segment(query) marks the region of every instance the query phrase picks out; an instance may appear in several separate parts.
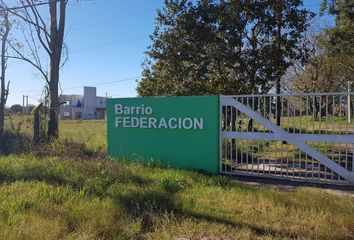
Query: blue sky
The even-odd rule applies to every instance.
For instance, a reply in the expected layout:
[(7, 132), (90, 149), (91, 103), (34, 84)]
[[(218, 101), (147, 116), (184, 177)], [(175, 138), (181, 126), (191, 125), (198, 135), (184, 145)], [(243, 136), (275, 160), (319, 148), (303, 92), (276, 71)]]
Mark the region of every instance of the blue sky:
[[(69, 5), (67, 12), (67, 35), (65, 41), (69, 48), (69, 60), (61, 73), (61, 86), (65, 94), (82, 94), (82, 86), (96, 86), (98, 95), (102, 96), (123, 97), (131, 97), (136, 96), (136, 80), (140, 77), (142, 69), (141, 65), (144, 59), (144, 52), (150, 43), (149, 36), (154, 28), (156, 9), (163, 7), (163, 0), (131, 0), (127, 1), (121, 0), (88, 0)], [(42, 92), (44, 81), (40, 79), (38, 74), (34, 68), (23, 62), (10, 61), (8, 65), (7, 79), (11, 81), (10, 94), (7, 105), (22, 103), (22, 95), (28, 95), (30, 103), (37, 104)], [(317, 13), (321, 0), (304, 0), (305, 7)]]

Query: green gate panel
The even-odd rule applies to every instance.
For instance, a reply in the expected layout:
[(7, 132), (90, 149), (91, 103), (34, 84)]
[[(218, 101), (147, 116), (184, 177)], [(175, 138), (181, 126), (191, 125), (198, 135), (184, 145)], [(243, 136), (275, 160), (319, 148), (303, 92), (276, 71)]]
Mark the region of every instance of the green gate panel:
[(218, 96), (188, 96), (184, 97), (162, 97), (140, 98), (107, 99), (108, 128), (108, 151), (110, 156), (114, 157), (147, 162), (153, 161), (165, 166), (183, 169), (200, 170), (210, 173), (218, 173), (219, 153), (219, 100)]

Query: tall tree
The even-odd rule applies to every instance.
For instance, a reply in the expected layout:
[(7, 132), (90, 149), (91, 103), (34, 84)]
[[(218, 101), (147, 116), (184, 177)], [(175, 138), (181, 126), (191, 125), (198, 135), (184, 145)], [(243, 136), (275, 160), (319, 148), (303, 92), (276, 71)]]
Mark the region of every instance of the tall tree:
[(9, 86), (10, 82), (8, 81), (6, 85), (6, 75), (7, 59), (8, 61), (7, 54), (7, 43), (11, 27), (9, 19), (8, 12), (4, 10), (1, 14), (2, 19), (0, 32), (1, 38), (1, 80), (0, 89), (1, 87), (0, 94), (0, 151), (3, 151), (4, 135), (5, 126), (4, 122), (5, 118), (5, 103), (6, 105), (9, 90)]
[(350, 86), (354, 80), (354, 10), (354, 0), (323, 0), (321, 7), (321, 14), (328, 12), (336, 17), (335, 22), (335, 26), (326, 30), (325, 33), (325, 37), (323, 42), (326, 48), (327, 54), (329, 56), (336, 60), (342, 69), (342, 70), (346, 72), (346, 78)]
[(152, 43), (147, 52), (147, 58), (144, 65), (143, 77), (138, 86), (138, 93), (143, 96), (156, 95), (192, 95), (215, 94), (234, 94), (268, 92), (276, 80), (283, 75), (293, 59), (299, 59), (303, 57), (303, 53), (297, 45), (301, 38), (301, 34), (306, 30), (308, 21), (311, 15), (307, 10), (301, 9), (302, 1), (290, 0), (282, 0), (282, 5), (273, 0), (261, 1), (240, 0), (236, 1), (224, 1), (202, 0), (197, 1), (179, 0), (165, 0), (164, 8), (158, 12), (155, 30), (151, 37)]
[[(346, 73), (344, 76), (347, 82), (347, 88), (348, 92), (353, 92), (354, 83), (354, 37), (354, 0), (323, 0), (321, 7), (321, 14), (324, 14), (326, 11), (336, 17), (334, 27), (326, 31), (326, 36), (327, 38), (325, 42), (327, 53), (332, 59), (338, 63), (342, 71)], [(348, 94), (347, 99), (348, 105), (347, 103), (348, 122), (351, 122), (351, 96)]]
[(66, 16), (66, 9), (68, 0), (49, 0), (47, 4), (49, 11), (49, 23), (45, 21), (46, 18), (43, 13), (39, 8), (45, 4), (38, 0), (19, 0), (20, 4), (17, 9), (23, 9), (20, 11), (15, 11), (7, 6), (7, 8), (10, 12), (28, 25), (30, 29), (30, 37), (29, 39), (25, 37), (27, 43), (30, 43), (30, 41), (37, 42), (45, 52), (49, 59), (49, 74), (43, 67), (40, 60), (37, 47), (31, 48), (30, 46), (30, 54), (27, 55), (20, 51), (17, 45), (11, 44), (10, 45), (17, 54), (19, 59), (25, 60), (38, 69), (46, 81), (46, 84), (49, 90), (50, 100), (50, 108), (48, 128), (47, 134), (49, 138), (58, 137), (59, 132), (58, 125), (58, 114), (60, 105), (59, 100), (59, 92), (60, 69), (63, 62), (62, 56), (64, 43), (64, 36)]
[[(314, 18), (314, 13), (302, 8), (303, 4), (303, 0), (271, 0), (263, 2), (264, 10), (263, 23), (265, 27), (264, 34), (262, 37), (265, 48), (263, 59), (267, 69), (267, 74), (274, 84), (276, 94), (281, 94), (281, 80), (288, 69), (291, 66), (296, 62), (305, 62), (307, 55), (307, 49), (302, 43), (304, 36), (310, 24), (310, 19)], [(280, 97), (277, 98), (276, 108), (278, 113), (282, 112)], [(281, 114), (277, 114), (276, 124), (280, 126)]]
[[(138, 87), (139, 94), (143, 96), (154, 95), (192, 95), (215, 94), (234, 94), (260, 91), (260, 89), (267, 89), (268, 82), (260, 80), (262, 76), (258, 74), (251, 62), (255, 63), (257, 45), (255, 39), (257, 32), (256, 26), (252, 27), (253, 32), (247, 30), (247, 26), (254, 16), (244, 14), (248, 4), (243, 1), (224, 1), (217, 3), (208, 0), (200, 1), (196, 4), (186, 0), (166, 0), (164, 8), (158, 12), (157, 21), (154, 32), (151, 38), (153, 42), (148, 51), (143, 73), (143, 78)], [(246, 57), (248, 55), (254, 57), (253, 61)], [(249, 40), (245, 48), (245, 39)]]

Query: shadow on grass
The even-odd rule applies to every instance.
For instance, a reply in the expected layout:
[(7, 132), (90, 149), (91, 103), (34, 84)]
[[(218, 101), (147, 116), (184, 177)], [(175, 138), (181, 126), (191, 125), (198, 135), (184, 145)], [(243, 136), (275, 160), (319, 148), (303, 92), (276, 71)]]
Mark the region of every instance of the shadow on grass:
[(33, 145), (32, 140), (29, 135), (18, 132), (12, 131), (5, 131), (4, 135), (4, 139), (5, 139), (2, 151), (0, 154), (8, 155), (11, 154), (19, 154), (27, 152), (32, 150), (33, 149)]
[(88, 148), (84, 139), (80, 142), (76, 141), (71, 138), (61, 138), (48, 142), (42, 142), (38, 144), (34, 144), (30, 135), (25, 133), (13, 131), (5, 131), (5, 138), (3, 150), (0, 154), (6, 155), (15, 154), (31, 154), (35, 156), (40, 158), (51, 157), (76, 158), (81, 158), (85, 159), (90, 158), (98, 158), (107, 157), (106, 149), (92, 149)]
[(119, 207), (123, 209), (125, 213), (134, 217), (141, 219), (141, 229), (140, 234), (148, 233), (159, 227), (159, 223), (166, 218), (166, 214), (170, 217), (180, 221), (187, 218), (191, 218), (196, 220), (205, 221), (211, 223), (217, 223), (237, 228), (245, 228), (249, 229), (257, 235), (260, 236), (281, 237), (296, 238), (301, 237), (300, 233), (282, 231), (274, 230), (270, 228), (263, 228), (252, 224), (244, 223), (239, 223), (216, 215), (196, 211), (183, 206), (183, 202), (178, 197), (178, 192), (173, 192), (162, 190), (158, 190), (152, 189), (148, 190), (144, 190), (125, 193), (119, 193), (113, 197), (114, 200)]
[(78, 158), (59, 158), (57, 157), (40, 159), (32, 155), (20, 155), (7, 157), (0, 161), (0, 183), (12, 183), (18, 181), (40, 181), (52, 185), (61, 185), (70, 187), (75, 191), (81, 191), (88, 195), (103, 198), (109, 195), (108, 189), (115, 184), (131, 184), (139, 186), (144, 186), (153, 184), (153, 180), (147, 176), (143, 176), (129, 167), (124, 163), (115, 162), (107, 158), (90, 158), (86, 159)]

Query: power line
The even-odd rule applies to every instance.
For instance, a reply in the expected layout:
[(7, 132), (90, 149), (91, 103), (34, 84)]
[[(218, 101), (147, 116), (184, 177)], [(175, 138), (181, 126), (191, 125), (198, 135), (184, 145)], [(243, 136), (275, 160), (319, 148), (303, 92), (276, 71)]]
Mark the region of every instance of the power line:
[[(88, 84), (91, 86), (97, 86), (106, 85), (114, 83), (124, 82), (127, 81), (136, 80), (142, 77), (140, 76), (136, 76), (138, 77), (134, 77), (123, 79), (113, 81), (97, 83), (93, 84)], [(62, 88), (62, 90), (68, 90), (82, 88), (88, 85), (81, 85), (83, 86), (70, 87), (66, 88)]]
[[(135, 77), (131, 77), (129, 78), (116, 80), (112, 81), (102, 82), (90, 84), (78, 86), (63, 88), (61, 89), (64, 90), (68, 90), (82, 88), (88, 85), (91, 86), (95, 86), (108, 85), (114, 83), (124, 82), (127, 81), (136, 80), (140, 78), (141, 78), (141, 76), (137, 76)], [(10, 91), (10, 94), (14, 93), (18, 93), (35, 92), (40, 92), (44, 90), (42, 89), (36, 89), (38, 90), (33, 90), (15, 91)]]
[(83, 29), (99, 25), (119, 20), (126, 18), (143, 14), (150, 12), (155, 11), (155, 9), (148, 9), (150, 10), (146, 10), (122, 16), (117, 17), (104, 20), (94, 23), (86, 25), (79, 27), (73, 27), (72, 30), (74, 31)]
[(72, 49), (72, 50), (74, 53), (77, 52), (89, 50), (93, 49), (102, 48), (109, 46), (115, 45), (126, 42), (130, 41), (134, 41), (138, 40), (147, 39), (150, 37), (146, 35), (140, 35), (135, 37), (123, 39), (118, 40), (105, 43), (99, 44), (97, 44), (81, 48), (77, 49)]

